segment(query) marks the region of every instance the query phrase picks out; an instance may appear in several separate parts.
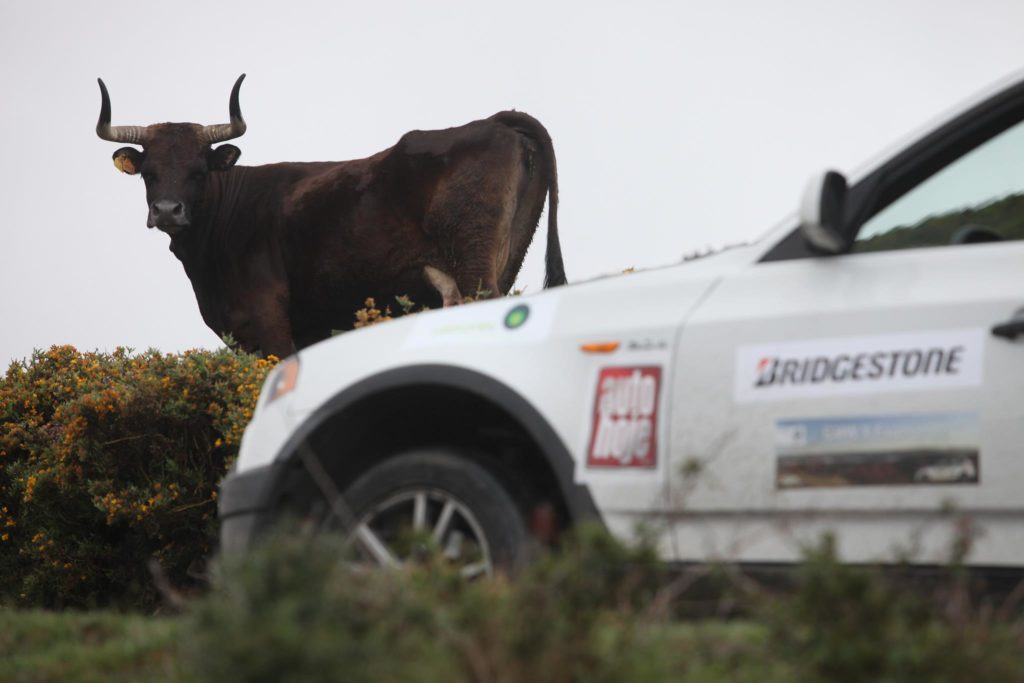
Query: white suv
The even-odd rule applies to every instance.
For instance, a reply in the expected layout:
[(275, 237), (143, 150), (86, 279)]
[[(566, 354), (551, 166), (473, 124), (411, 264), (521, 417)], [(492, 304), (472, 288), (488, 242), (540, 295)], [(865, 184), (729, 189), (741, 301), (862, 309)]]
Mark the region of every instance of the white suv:
[(722, 558), (752, 563), (791, 562), (799, 557), (801, 543), (828, 529), (836, 531), (845, 559), (882, 562), (911, 547), (917, 564), (940, 563), (949, 551), (951, 510), (971, 517), (978, 534), (970, 561), (983, 567), (1024, 566), (1024, 194), (1024, 80), (1018, 80), (965, 106), (849, 182), (834, 171), (814, 176), (798, 215), (756, 243), (677, 265), (590, 281), (539, 293), (417, 314), (324, 341), (283, 362), (268, 379), (234, 469), (223, 482), (220, 503), (223, 548), (243, 548), (273, 520), (287, 513), (335, 520), (355, 531), (360, 550), (384, 565), (403, 561), (410, 529), (427, 534), (469, 575), (516, 562), (534, 538), (550, 542), (563, 528), (588, 518), (625, 537), (645, 522), (667, 560)]

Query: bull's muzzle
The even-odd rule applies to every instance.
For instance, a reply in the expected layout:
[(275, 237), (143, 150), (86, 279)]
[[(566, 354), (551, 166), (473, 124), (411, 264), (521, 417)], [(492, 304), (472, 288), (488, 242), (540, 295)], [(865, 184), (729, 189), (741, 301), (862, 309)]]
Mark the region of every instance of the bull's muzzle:
[(147, 225), (150, 229), (155, 227), (169, 234), (175, 234), (190, 224), (186, 209), (181, 202), (170, 200), (158, 200), (151, 203)]

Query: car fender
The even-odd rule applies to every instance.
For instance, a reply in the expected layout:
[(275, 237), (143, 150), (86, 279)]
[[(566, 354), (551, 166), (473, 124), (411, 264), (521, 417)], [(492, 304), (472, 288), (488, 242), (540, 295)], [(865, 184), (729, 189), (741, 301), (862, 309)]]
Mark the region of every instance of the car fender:
[[(566, 504), (574, 519), (600, 521), (600, 516), (588, 488), (574, 482), (575, 462), (568, 449), (548, 422), (535, 407), (517, 392), (498, 380), (477, 371), (461, 367), (441, 364), (421, 364), (395, 368), (375, 374), (342, 389), (309, 415), (294, 431), (280, 452), (274, 466), (279, 471), (283, 471), (300, 456), (300, 449), (318, 429), (330, 419), (379, 393), (411, 386), (428, 385), (454, 389), (486, 399), (501, 408), (519, 424), (538, 447), (554, 473)], [(277, 487), (273, 486), (264, 493), (272, 501)]]

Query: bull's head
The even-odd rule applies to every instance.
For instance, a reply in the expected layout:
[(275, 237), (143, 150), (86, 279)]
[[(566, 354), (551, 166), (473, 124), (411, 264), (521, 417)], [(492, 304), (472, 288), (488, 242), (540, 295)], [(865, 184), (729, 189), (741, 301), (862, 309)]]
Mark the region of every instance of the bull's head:
[(129, 147), (120, 148), (112, 156), (118, 170), (131, 175), (141, 174), (146, 185), (149, 210), (147, 224), (149, 228), (156, 227), (172, 235), (187, 227), (191, 221), (193, 208), (201, 197), (208, 173), (230, 169), (242, 153), (236, 146), (228, 144), (213, 148), (213, 144), (239, 137), (246, 131), (246, 125), (241, 115), (238, 96), (244, 73), (235, 82), (230, 98), (230, 123), (204, 126), (190, 123), (165, 123), (146, 126), (110, 126), (111, 108), (108, 92), (102, 79), (98, 79), (102, 99), (101, 110), (96, 130), (99, 137), (109, 141), (141, 145), (142, 151)]

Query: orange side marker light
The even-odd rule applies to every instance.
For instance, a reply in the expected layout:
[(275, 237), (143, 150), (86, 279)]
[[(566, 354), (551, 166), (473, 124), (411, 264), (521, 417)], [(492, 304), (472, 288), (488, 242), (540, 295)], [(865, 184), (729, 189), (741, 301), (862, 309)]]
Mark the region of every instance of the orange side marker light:
[(586, 353), (609, 353), (613, 352), (619, 348), (620, 344), (619, 342), (602, 342), (598, 343), (589, 343), (581, 345), (580, 350)]

